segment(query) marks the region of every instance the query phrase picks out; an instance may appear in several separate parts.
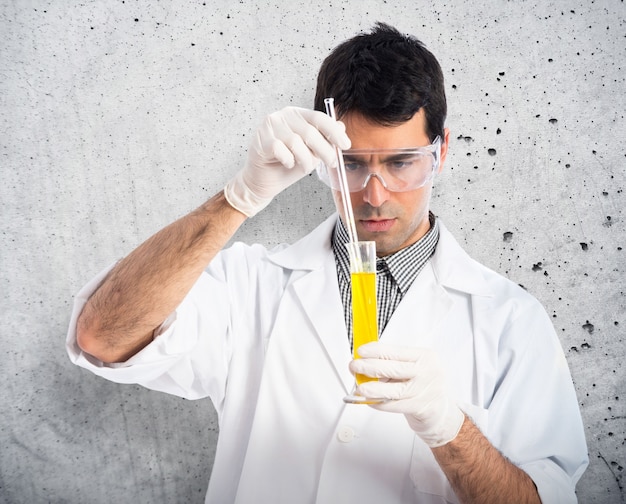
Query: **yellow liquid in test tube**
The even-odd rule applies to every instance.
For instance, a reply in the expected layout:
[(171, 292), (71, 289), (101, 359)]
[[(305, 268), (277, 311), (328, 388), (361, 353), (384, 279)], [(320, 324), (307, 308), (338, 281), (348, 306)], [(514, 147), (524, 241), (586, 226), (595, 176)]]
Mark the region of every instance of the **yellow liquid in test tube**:
[[(376, 273), (372, 272), (364, 273), (351, 273), (352, 304), (353, 324), (353, 355), (355, 359), (360, 358), (357, 351), (358, 347), (366, 343), (378, 340), (377, 310), (376, 297)], [(377, 379), (357, 374), (356, 379), (357, 384)]]

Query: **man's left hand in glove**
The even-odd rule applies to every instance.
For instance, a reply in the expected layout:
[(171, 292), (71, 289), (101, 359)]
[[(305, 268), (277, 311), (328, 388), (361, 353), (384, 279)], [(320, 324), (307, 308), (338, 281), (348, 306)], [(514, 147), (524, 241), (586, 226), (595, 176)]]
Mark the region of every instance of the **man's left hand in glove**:
[(385, 399), (383, 403), (370, 405), (379, 410), (404, 414), (410, 426), (425, 443), (432, 448), (447, 444), (457, 436), (466, 416), (449, 396), (447, 390), (444, 369), (436, 353), (430, 349), (398, 346), (375, 342), (359, 346), (358, 351), (361, 358), (353, 360), (350, 364), (351, 372), (377, 378), (380, 380), (365, 382), (358, 386), (357, 393), (366, 397)]

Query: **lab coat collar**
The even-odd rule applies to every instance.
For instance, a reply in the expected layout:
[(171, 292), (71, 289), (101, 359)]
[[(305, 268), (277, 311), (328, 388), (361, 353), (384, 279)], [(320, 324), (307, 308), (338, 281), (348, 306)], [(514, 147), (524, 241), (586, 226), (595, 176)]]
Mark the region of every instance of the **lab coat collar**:
[(270, 261), (284, 268), (295, 270), (316, 270), (322, 268), (326, 259), (328, 254), (332, 254), (331, 243), (331, 237), (338, 215), (335, 213), (324, 221), (314, 230), (293, 244), (275, 252), (271, 252), (268, 257)]
[(493, 290), (487, 281), (484, 273), (485, 267), (470, 257), (461, 247), (453, 236), (439, 219), (440, 233), (440, 238), (434, 254), (431, 260), (434, 273), (439, 284), (447, 288), (474, 295), (490, 297), (494, 295)]

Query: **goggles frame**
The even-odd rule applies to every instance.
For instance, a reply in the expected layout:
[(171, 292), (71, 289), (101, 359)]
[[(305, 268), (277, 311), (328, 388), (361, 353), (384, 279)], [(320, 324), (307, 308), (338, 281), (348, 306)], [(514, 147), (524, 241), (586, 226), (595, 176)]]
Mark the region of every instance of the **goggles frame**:
[[(440, 166), (441, 148), (441, 137), (437, 136), (432, 144), (420, 147), (416, 147), (388, 149), (384, 148), (374, 149), (349, 149), (342, 152), (343, 157), (370, 156), (374, 155), (391, 160), (396, 156), (400, 160), (404, 157), (411, 154), (420, 155), (428, 155), (432, 157), (433, 161), (431, 170), (429, 174), (419, 185), (415, 186), (411, 185), (402, 189), (398, 189), (390, 188), (380, 173), (368, 170), (362, 184), (358, 187), (349, 189), (351, 193), (360, 191), (365, 189), (367, 185), (372, 178), (377, 178), (386, 190), (393, 192), (404, 192), (419, 189), (425, 185), (433, 179)], [(336, 177), (331, 178), (330, 174), (331, 170), (337, 172), (338, 168), (329, 168), (321, 161), (316, 169), (319, 179), (326, 185), (334, 190), (340, 190)], [(346, 174), (349, 178), (349, 173), (347, 169)], [(344, 164), (349, 165), (348, 160)]]

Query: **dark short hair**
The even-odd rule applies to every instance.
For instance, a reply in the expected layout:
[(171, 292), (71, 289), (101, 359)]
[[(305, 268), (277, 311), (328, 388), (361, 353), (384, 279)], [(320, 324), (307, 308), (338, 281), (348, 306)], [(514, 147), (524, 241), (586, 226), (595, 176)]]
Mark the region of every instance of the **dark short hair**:
[(319, 72), (314, 106), (316, 110), (325, 111), (324, 98), (333, 97), (338, 118), (350, 112), (357, 112), (373, 122), (384, 125), (400, 124), (409, 120), (423, 107), (425, 112), (427, 134), (432, 142), (438, 135), (443, 138), (447, 108), (442, 70), (436, 58), (417, 37), (402, 34), (396, 29), (384, 23), (377, 23), (370, 33), (363, 33), (345, 41), (335, 48), (322, 64)]

